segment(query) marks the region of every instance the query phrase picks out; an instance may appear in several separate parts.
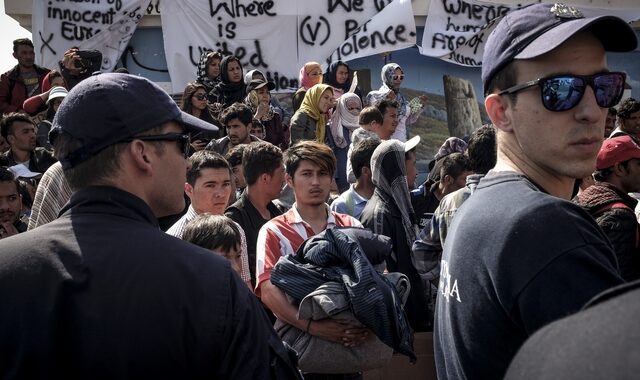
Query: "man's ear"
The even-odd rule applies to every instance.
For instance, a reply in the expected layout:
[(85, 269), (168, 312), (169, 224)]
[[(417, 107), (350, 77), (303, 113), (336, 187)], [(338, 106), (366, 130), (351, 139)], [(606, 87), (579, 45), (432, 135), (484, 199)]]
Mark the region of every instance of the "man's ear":
[(152, 170), (152, 163), (149, 157), (149, 146), (140, 140), (133, 140), (128, 146), (128, 152), (131, 157), (130, 162), (139, 170), (147, 172)]
[(619, 177), (623, 177), (627, 175), (628, 173), (628, 168), (623, 165), (622, 162), (620, 162), (613, 165), (613, 174), (614, 174)]
[(193, 199), (193, 186), (187, 182), (185, 182), (184, 187), (184, 191), (190, 199)]
[(485, 102), (485, 106), (487, 113), (495, 127), (506, 132), (512, 132), (513, 130), (510, 116), (508, 112), (512, 107), (507, 95), (502, 96), (495, 94), (491, 94), (486, 97)]
[(450, 175), (446, 175), (442, 178), (441, 182), (442, 181), (444, 185), (450, 185), (454, 183), (455, 178)]
[(292, 188), (293, 188), (294, 183), (293, 178), (289, 174), (285, 174), (285, 180), (288, 186)]

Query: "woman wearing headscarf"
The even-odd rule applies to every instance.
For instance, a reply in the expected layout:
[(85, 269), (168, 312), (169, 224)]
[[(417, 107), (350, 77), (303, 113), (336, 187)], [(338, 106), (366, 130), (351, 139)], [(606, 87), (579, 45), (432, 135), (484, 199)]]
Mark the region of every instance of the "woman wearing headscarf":
[(326, 125), (328, 118), (328, 112), (334, 106), (333, 90), (330, 86), (323, 84), (317, 84), (309, 89), (306, 93), (301, 105), (292, 118), (290, 127), (291, 141), (291, 145), (299, 141), (306, 140), (314, 140), (321, 143), (325, 143), (326, 135)]
[(337, 61), (330, 64), (323, 76), (323, 83), (330, 85), (334, 88), (334, 97), (338, 98), (343, 94), (349, 92), (350, 89), (354, 80), (356, 80), (354, 92), (361, 100), (363, 98), (360, 90), (357, 86), (357, 79), (353, 78), (352, 72), (347, 64), (341, 61)]
[(375, 105), (384, 98), (395, 100), (399, 103), (398, 114), (398, 124), (395, 131), (391, 137), (392, 139), (396, 139), (403, 142), (407, 140), (407, 126), (415, 123), (420, 115), (426, 107), (427, 101), (426, 96), (422, 95), (409, 101), (406, 98), (400, 91), (400, 87), (404, 78), (404, 73), (398, 64), (394, 63), (389, 63), (382, 67), (381, 73), (382, 85), (379, 90), (370, 92), (366, 97), (365, 105)]
[[(337, 161), (336, 174), (335, 172), (338, 189), (341, 193), (349, 187), (346, 174), (347, 156), (348, 149), (351, 142), (351, 132), (359, 127), (359, 116), (362, 106), (360, 98), (354, 93), (344, 93), (339, 99), (330, 120), (330, 126), (327, 138), (327, 142), (334, 152)], [(334, 89), (334, 95), (336, 90)]]
[[(413, 150), (418, 139), (413, 139), (407, 143), (391, 140), (382, 141), (373, 154), (371, 160), (372, 181), (375, 187), (374, 193), (364, 209), (360, 219), (364, 227), (370, 229), (375, 233), (384, 235), (392, 239), (394, 250), (386, 262), (388, 272), (401, 272), (410, 279), (411, 289), (405, 308), (409, 322), (413, 329), (417, 331), (427, 331), (430, 327), (430, 319), (428, 310), (428, 299), (423, 290), (424, 286), (415, 266), (411, 249), (413, 242), (417, 239), (418, 231), (415, 215), (411, 203), (407, 176), (415, 176), (415, 163), (412, 159)], [(410, 168), (406, 165), (407, 160), (412, 163)]]
[(238, 102), (242, 102), (246, 95), (246, 86), (244, 82), (243, 68), (239, 59), (232, 55), (223, 58), (220, 65), (220, 72), (221, 80), (213, 89), (209, 94), (209, 98), (213, 106), (214, 116), (216, 116), (232, 104)]
[[(185, 87), (182, 97), (181, 106), (181, 110), (190, 114), (195, 117), (212, 124), (220, 126), (219, 124), (209, 112), (206, 88), (202, 83), (192, 82)], [(218, 138), (219, 132), (199, 132), (192, 136), (191, 144), (194, 150), (198, 151), (203, 149), (211, 139)]]
[(197, 68), (197, 77), (196, 82), (204, 86), (207, 94), (212, 90), (220, 80), (220, 64), (223, 58), (222, 53), (211, 51), (205, 51), (201, 56)]
[(307, 91), (315, 85), (322, 83), (322, 70), (320, 64), (312, 61), (304, 64), (299, 73), (299, 81), (301, 86), (294, 95), (292, 101), (292, 106), (294, 114), (298, 110), (301, 105)]
[(288, 148), (289, 144), (280, 114), (276, 112), (274, 108), (270, 103), (271, 98), (270, 91), (275, 88), (274, 82), (267, 82), (261, 79), (252, 79), (247, 86), (248, 92), (245, 102), (253, 112), (254, 120), (251, 127), (257, 127), (256, 123), (263, 127), (264, 135), (261, 139), (271, 143), (279, 147), (284, 150)]
[[(270, 100), (270, 104), (273, 110), (279, 114), (281, 120), (284, 127), (288, 133), (288, 127), (292, 114), (292, 112), (281, 105), (277, 97), (271, 95)], [(245, 86), (249, 86), (249, 83), (253, 80), (259, 79), (265, 81), (263, 82), (268, 82), (265, 75), (259, 70), (254, 69), (247, 72), (244, 77)], [(288, 143), (288, 135), (287, 137), (287, 145)]]

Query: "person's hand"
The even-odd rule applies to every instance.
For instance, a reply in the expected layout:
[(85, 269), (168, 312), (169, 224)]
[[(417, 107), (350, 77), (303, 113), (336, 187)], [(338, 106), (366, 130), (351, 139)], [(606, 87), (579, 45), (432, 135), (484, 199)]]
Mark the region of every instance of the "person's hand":
[(195, 140), (191, 142), (191, 145), (195, 151), (199, 151), (204, 150), (208, 143), (208, 141), (204, 140)]
[(71, 75), (77, 75), (81, 74), (82, 70), (81, 68), (77, 68), (75, 64), (76, 60), (80, 60), (80, 56), (77, 54), (78, 50), (77, 48), (71, 48), (64, 53), (63, 62), (63, 67), (69, 71)]
[(18, 232), (14, 225), (10, 222), (2, 222), (4, 223), (0, 223), (0, 239), (19, 234), (18, 233)]
[(263, 117), (267, 115), (268, 115), (270, 109), (268, 104), (267, 103), (263, 103), (261, 102), (257, 107), (255, 116), (254, 117), (259, 120)]
[(53, 87), (50, 88), (50, 89), (45, 92), (44, 92), (39, 95), (45, 104), (48, 99), (50, 93)]
[(336, 319), (322, 319), (324, 320), (312, 321), (309, 327), (309, 334), (331, 342), (342, 344), (347, 347), (354, 347), (363, 343), (369, 336), (369, 330), (365, 328), (355, 326), (349, 323), (349, 321)]
[(386, 98), (390, 100), (394, 100), (396, 99), (396, 95), (394, 91), (392, 90), (390, 90), (387, 94)]
[(428, 101), (428, 99), (426, 95), (420, 95), (419, 98), (420, 101), (423, 106), (426, 106)]

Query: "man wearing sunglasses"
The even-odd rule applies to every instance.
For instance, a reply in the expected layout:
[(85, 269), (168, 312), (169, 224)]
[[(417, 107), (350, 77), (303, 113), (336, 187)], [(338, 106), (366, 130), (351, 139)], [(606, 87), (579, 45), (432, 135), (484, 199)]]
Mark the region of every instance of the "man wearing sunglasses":
[(485, 105), (492, 122), (497, 127), (498, 157), (496, 166), (481, 180), (475, 192), (458, 212), (452, 223), (443, 252), (434, 331), (434, 345), (438, 377), (443, 379), (470, 378), (502, 378), (510, 361), (526, 338), (544, 325), (578, 310), (593, 296), (622, 282), (612, 248), (606, 237), (586, 211), (569, 201), (575, 180), (591, 174), (595, 168), (597, 154), (602, 143), (607, 110), (619, 101), (624, 89), (625, 75), (608, 70), (605, 51), (627, 52), (637, 47), (635, 32), (622, 20), (613, 16), (584, 17), (581, 10), (561, 4), (535, 4), (507, 14), (487, 39), (483, 56), (482, 77), (486, 97)]
[(193, 131), (213, 131), (216, 127), (183, 112), (161, 88), (144, 78), (125, 74), (98, 74), (85, 79), (72, 89), (56, 114), (52, 130), (52, 141), (65, 175), (74, 192), (56, 220), (33, 230), (0, 241), (0, 354), (0, 377), (31, 378), (205, 378), (298, 378), (297, 373), (261, 306), (224, 258), (164, 233), (159, 229), (157, 218), (179, 212), (184, 207), (183, 188), (188, 167), (189, 133)]

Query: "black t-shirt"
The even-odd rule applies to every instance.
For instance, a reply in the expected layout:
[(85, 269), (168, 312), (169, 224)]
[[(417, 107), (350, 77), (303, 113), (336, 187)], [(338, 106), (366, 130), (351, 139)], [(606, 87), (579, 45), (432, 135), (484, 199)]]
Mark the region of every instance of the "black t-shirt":
[[(252, 204), (245, 190), (237, 201), (228, 207), (225, 212), (225, 215), (230, 218), (241, 226), (245, 232), (247, 243), (249, 264), (252, 282), (255, 286), (256, 256), (256, 247), (259, 230), (268, 220), (265, 220), (257, 209)], [(266, 206), (272, 218), (280, 215), (283, 213), (271, 202)]]
[(586, 211), (573, 203), (545, 194), (521, 174), (503, 173), (491, 173), (481, 180), (475, 193), (461, 206), (453, 220), (443, 253), (434, 329), (434, 342), (436, 365), (439, 379), (463, 378), (494, 379), (502, 378), (510, 361), (526, 338), (543, 326), (578, 310), (592, 297), (604, 290), (622, 283), (612, 248), (606, 237)]

